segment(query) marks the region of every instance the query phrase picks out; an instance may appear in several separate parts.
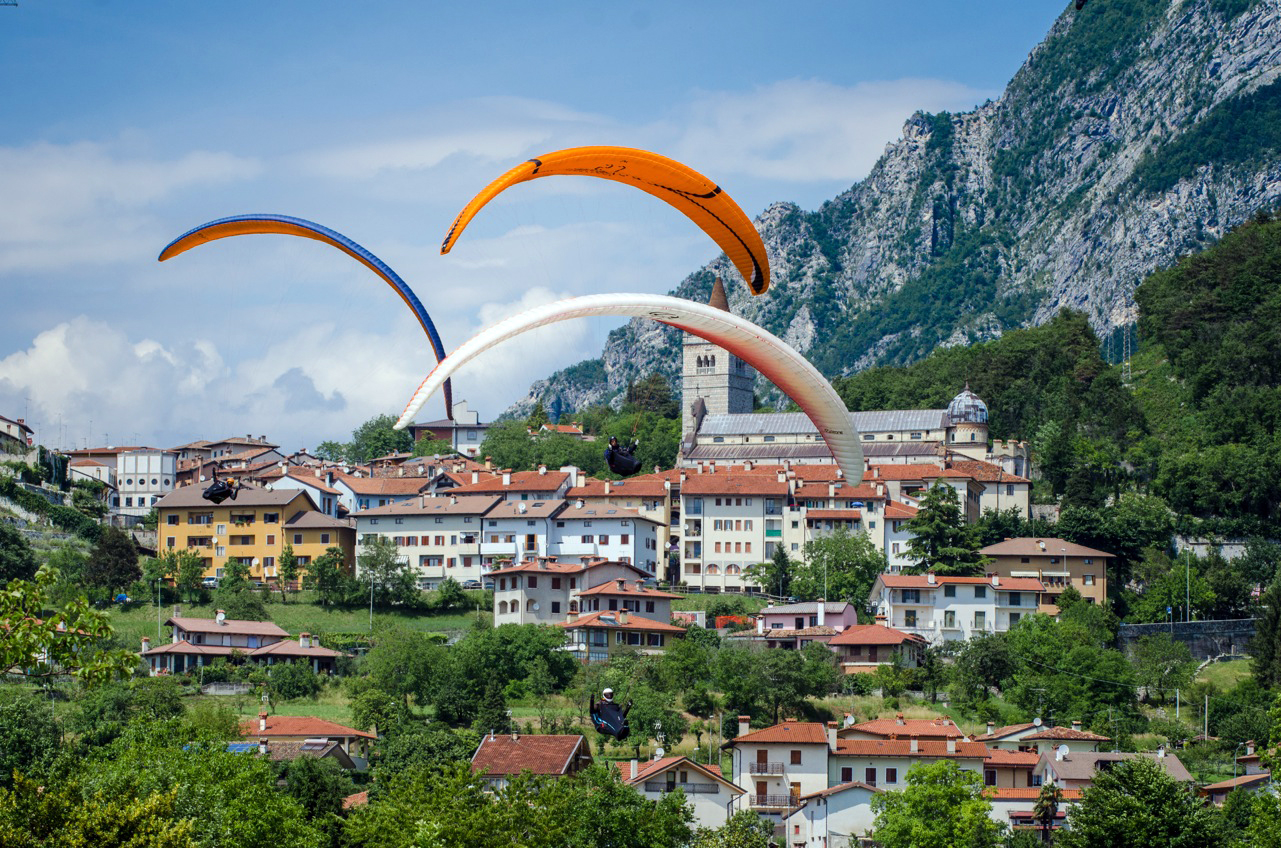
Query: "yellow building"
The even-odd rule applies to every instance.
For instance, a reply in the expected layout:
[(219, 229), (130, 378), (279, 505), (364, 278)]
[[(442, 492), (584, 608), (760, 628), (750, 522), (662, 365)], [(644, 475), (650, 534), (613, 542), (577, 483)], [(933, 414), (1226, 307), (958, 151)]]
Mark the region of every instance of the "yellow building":
[(222, 578), (229, 562), (236, 561), (249, 565), (249, 580), (274, 584), (278, 579), (278, 560), (285, 546), (290, 544), (305, 574), (307, 564), (331, 547), (341, 548), (348, 569), (354, 564), (355, 528), (351, 521), (330, 517), (321, 512), (306, 492), (299, 490), (265, 490), (246, 487), (235, 498), (216, 505), (203, 499), (201, 487), (193, 485), (174, 490), (156, 504), (158, 515), (158, 546), (160, 551), (191, 549), (205, 560), (205, 578)]

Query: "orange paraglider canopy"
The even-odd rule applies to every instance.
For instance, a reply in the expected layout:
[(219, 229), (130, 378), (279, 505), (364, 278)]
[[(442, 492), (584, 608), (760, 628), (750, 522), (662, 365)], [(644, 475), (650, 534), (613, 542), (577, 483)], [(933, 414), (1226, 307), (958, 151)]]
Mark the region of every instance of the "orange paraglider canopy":
[(493, 198), (512, 185), (545, 176), (566, 175), (592, 176), (632, 185), (666, 202), (686, 215), (709, 235), (735, 265), (756, 296), (769, 289), (769, 266), (761, 237), (748, 217), (733, 199), (705, 176), (675, 160), (645, 150), (608, 146), (589, 146), (556, 151), (522, 163), (495, 180), (468, 203), (455, 220), (442, 244), (441, 254), (448, 253), (472, 218)]

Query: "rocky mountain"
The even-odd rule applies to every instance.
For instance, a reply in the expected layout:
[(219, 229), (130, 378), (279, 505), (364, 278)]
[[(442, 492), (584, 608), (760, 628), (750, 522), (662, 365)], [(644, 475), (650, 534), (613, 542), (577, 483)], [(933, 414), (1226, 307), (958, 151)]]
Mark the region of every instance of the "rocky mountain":
[[(1000, 96), (965, 114), (915, 114), (865, 179), (811, 213), (789, 203), (775, 203), (756, 218), (771, 259), (773, 286), (765, 296), (752, 298), (743, 285), (727, 284), (732, 310), (788, 340), (828, 375), (848, 374), (874, 364), (911, 362), (936, 348), (996, 337), (1007, 329), (1042, 322), (1065, 306), (1085, 312), (1101, 337), (1135, 321), (1132, 290), (1144, 275), (1212, 242), (1260, 210), (1274, 208), (1281, 192), (1281, 0), (1111, 0), (1064, 12)], [(573, 409), (616, 397), (629, 381), (657, 370), (674, 378), (679, 370), (679, 332), (636, 319), (610, 335), (601, 356), (537, 382), (511, 411), (521, 415), (537, 398)], [(673, 294), (706, 301), (715, 275), (738, 279), (723, 256), (682, 281)]]

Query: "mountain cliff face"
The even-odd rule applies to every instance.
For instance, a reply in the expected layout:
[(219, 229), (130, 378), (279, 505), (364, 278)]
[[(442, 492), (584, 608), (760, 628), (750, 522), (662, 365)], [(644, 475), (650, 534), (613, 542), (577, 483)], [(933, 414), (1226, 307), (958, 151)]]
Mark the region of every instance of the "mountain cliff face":
[[(1127, 0), (1088, 4), (1081, 13), (1065, 12), (999, 98), (965, 114), (915, 114), (865, 179), (812, 213), (788, 203), (775, 203), (755, 219), (770, 256), (773, 284), (769, 294), (753, 299), (744, 286), (728, 284), (732, 309), (792, 343), (828, 375), (847, 374), (875, 364), (909, 362), (938, 347), (994, 338), (1007, 329), (1042, 322), (1065, 306), (1085, 312), (1100, 336), (1135, 320), (1132, 291), (1142, 276), (1210, 243), (1258, 211), (1276, 206), (1281, 198), (1281, 7), (1279, 0)], [(601, 357), (539, 381), (511, 411), (521, 415), (538, 398), (572, 409), (615, 397), (631, 380), (657, 370), (673, 378), (679, 373), (679, 332), (635, 319), (610, 335)], [(738, 279), (723, 256), (682, 281), (673, 294), (706, 302), (715, 276)]]

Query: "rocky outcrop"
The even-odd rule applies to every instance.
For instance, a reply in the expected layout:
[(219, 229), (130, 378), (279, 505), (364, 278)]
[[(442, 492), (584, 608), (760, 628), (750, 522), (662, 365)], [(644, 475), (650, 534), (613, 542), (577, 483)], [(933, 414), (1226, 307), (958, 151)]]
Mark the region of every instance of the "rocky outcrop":
[[(910, 362), (942, 344), (963, 344), (997, 336), (1006, 329), (1044, 321), (1064, 306), (1085, 312), (1100, 335), (1134, 321), (1133, 288), (1145, 275), (1211, 243), (1229, 229), (1281, 200), (1281, 126), (1243, 149), (1222, 140), (1240, 127), (1238, 119), (1281, 103), (1281, 4), (1275, 0), (1130, 0), (1065, 12), (998, 99), (966, 114), (914, 115), (865, 179), (812, 213), (788, 203), (775, 203), (755, 219), (771, 259), (773, 286), (767, 295), (753, 299), (742, 285), (728, 285), (731, 309), (787, 339), (830, 375), (846, 374), (879, 363)], [(617, 396), (630, 380), (654, 371), (677, 377), (679, 333), (634, 320), (608, 337), (599, 368), (576, 368), (580, 380), (562, 374), (536, 384), (518, 409), (558, 395), (568, 410)], [(705, 301), (715, 275), (738, 279), (723, 257), (683, 280), (673, 294)]]

